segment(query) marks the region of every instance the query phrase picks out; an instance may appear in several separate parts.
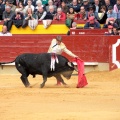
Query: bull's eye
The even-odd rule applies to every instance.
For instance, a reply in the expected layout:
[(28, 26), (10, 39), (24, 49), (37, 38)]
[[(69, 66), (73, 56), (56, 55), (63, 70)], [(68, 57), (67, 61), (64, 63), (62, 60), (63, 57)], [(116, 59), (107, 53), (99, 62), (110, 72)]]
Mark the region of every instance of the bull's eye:
[(18, 66), (21, 66), (19, 63)]

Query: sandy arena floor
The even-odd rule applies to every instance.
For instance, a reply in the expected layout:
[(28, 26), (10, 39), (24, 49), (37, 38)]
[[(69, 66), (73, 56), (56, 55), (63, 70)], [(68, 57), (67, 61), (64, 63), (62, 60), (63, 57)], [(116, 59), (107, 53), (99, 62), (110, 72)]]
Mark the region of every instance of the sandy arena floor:
[(63, 86), (55, 86), (56, 82), (54, 78), (50, 78), (47, 82), (45, 87), (41, 89), (42, 88), (39, 88), (40, 83), (42, 83), (42, 79), (40, 75), (35, 78), (29, 77), (29, 80), (32, 86), (32, 88), (25, 88), (22, 83), (19, 77), (21, 76), (17, 75), (0, 75), (0, 120), (120, 120), (120, 69), (109, 72), (108, 71), (100, 72), (91, 72), (86, 74), (87, 79), (89, 84), (84, 88), (76, 88), (77, 80), (77, 76), (72, 76), (71, 80), (66, 80), (64, 81), (68, 84), (66, 87), (62, 85)]

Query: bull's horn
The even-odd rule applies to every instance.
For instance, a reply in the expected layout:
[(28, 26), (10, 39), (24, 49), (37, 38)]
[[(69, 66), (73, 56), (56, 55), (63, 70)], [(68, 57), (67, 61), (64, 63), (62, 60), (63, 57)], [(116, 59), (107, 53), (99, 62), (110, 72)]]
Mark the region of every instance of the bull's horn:
[(68, 62), (68, 66), (73, 67), (71, 63), (72, 62)]
[(74, 66), (74, 70), (78, 72), (78, 69), (76, 65)]

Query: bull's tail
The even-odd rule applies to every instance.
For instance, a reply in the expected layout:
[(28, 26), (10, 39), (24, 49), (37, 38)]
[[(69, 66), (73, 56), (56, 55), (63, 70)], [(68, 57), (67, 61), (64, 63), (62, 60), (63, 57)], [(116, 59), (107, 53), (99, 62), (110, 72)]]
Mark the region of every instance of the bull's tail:
[(14, 61), (8, 62), (0, 62), (0, 65), (7, 64), (15, 62), (15, 59)]

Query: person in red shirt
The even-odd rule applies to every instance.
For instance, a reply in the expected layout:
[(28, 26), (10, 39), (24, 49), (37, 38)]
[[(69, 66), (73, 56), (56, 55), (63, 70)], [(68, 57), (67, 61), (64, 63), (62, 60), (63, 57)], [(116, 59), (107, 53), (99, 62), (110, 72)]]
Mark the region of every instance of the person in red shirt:
[(55, 16), (54, 15), (54, 20), (60, 20), (65, 21), (66, 19), (66, 15), (63, 11), (62, 13), (62, 8), (57, 8), (57, 12)]

